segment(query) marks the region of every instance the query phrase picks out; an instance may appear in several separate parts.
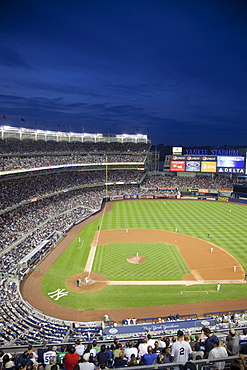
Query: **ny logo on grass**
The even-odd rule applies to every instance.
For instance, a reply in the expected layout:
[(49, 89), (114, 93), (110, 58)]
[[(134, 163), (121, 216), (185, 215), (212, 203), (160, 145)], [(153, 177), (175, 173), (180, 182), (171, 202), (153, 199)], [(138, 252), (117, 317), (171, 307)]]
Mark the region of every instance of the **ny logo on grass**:
[(63, 289), (58, 288), (58, 289), (52, 292), (48, 293), (48, 295), (52, 298), (54, 298), (54, 300), (59, 300), (61, 297), (66, 296), (68, 295), (68, 291), (65, 291), (64, 287)]

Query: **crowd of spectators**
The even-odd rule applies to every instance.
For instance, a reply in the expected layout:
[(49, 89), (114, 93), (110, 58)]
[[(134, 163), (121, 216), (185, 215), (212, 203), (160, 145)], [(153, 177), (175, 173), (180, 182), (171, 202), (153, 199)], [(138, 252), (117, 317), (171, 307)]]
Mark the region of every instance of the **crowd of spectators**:
[(33, 153), (44, 154), (53, 153), (57, 154), (64, 153), (86, 153), (110, 153), (114, 152), (127, 153), (144, 153), (148, 152), (150, 148), (150, 144), (142, 143), (129, 143), (131, 142), (123, 143), (113, 142), (109, 143), (105, 142), (83, 142), (74, 142), (62, 141), (64, 142), (48, 141), (21, 140), (13, 139), (5, 139), (0, 141), (0, 152), (2, 155), (11, 154), (28, 154)]
[(34, 156), (30, 155), (14, 156), (5, 156), (1, 157), (0, 166), (0, 171), (9, 171), (17, 169), (23, 169), (38, 168), (54, 166), (60, 166), (78, 164), (96, 164), (104, 163), (129, 162), (133, 162), (144, 163), (147, 154), (132, 154), (128, 153), (114, 154), (110, 153), (106, 155), (98, 153), (93, 153), (81, 154), (73, 153), (68, 155), (56, 154), (52, 155), (42, 154)]
[[(19, 203), (23, 201), (32, 199), (37, 197), (39, 198), (45, 195), (60, 191), (67, 191), (68, 189), (90, 185), (103, 185), (106, 180), (106, 176), (105, 171), (68, 171), (70, 172), (54, 173), (43, 175), (39, 175), (17, 179), (13, 179), (0, 182), (0, 198), (1, 210)], [(108, 182), (116, 183), (117, 182), (139, 182), (143, 176), (143, 172), (136, 170), (111, 170), (108, 175)]]
[(172, 188), (185, 189), (189, 188), (200, 189), (213, 189), (220, 190), (233, 191), (233, 186), (236, 184), (246, 184), (246, 179), (244, 178), (234, 177), (230, 178), (229, 176), (219, 175), (210, 176), (198, 175), (195, 177), (186, 177), (182, 176), (182, 177), (167, 175), (163, 176), (159, 175), (153, 176), (147, 175), (142, 185), (147, 188)]
[(0, 344), (16, 344), (39, 343), (44, 339), (50, 342), (61, 343), (68, 334), (70, 326), (62, 322), (59, 323), (46, 320), (39, 317), (35, 317), (35, 313), (32, 313), (30, 309), (29, 311), (20, 299), (18, 288), (16, 282), (3, 278), (0, 281), (1, 314), (0, 329)]
[[(33, 346), (33, 341), (27, 342), (27, 349), (21, 354), (7, 354), (9, 358), (4, 357), (6, 354), (2, 350), (0, 354), (0, 361), (4, 363), (12, 361), (16, 369), (22, 369), (28, 366), (28, 370), (47, 370), (51, 369), (51, 365), (56, 365), (58, 370), (62, 368), (66, 370), (98, 370), (110, 368), (141, 366), (145, 366), (165, 364), (176, 370), (176, 364), (182, 365), (178, 369), (187, 369), (186, 364), (188, 364), (190, 370), (202, 369), (219, 370), (223, 370), (226, 365), (228, 369), (235, 370), (239, 369), (246, 370), (247, 367), (244, 356), (247, 352), (246, 340), (240, 340), (241, 336), (246, 336), (246, 329), (243, 330), (243, 334), (238, 335), (234, 329), (230, 329), (227, 336), (221, 337), (212, 332), (209, 327), (203, 327), (198, 333), (194, 335), (179, 329), (174, 336), (163, 335), (160, 337), (154, 337), (150, 334), (138, 339), (128, 340), (124, 342), (116, 338), (110, 343), (98, 343), (97, 338), (91, 341), (76, 339), (73, 344), (65, 345), (60, 344), (54, 345), (56, 343), (57, 335), (62, 335), (68, 331), (69, 327), (65, 325), (63, 327), (47, 322), (41, 322), (40, 327), (45, 330), (34, 331), (38, 328), (33, 329), (34, 333), (41, 333), (41, 338), (46, 338), (53, 337), (54, 341), (52, 346), (48, 346), (46, 340), (35, 350)], [(13, 316), (19, 318), (19, 304)], [(19, 325), (25, 329), (25, 320)], [(12, 334), (5, 333), (4, 336), (13, 336), (13, 328), (12, 330)], [(18, 331), (19, 324), (14, 326), (14, 330)], [(24, 311), (24, 317), (28, 317), (28, 313)], [(43, 334), (46, 332), (47, 337)], [(28, 336), (24, 338), (27, 340)]]
[[(2, 252), (0, 259), (0, 269), (5, 274), (16, 275), (18, 262), (22, 259), (38, 246), (53, 233), (58, 231), (63, 235), (69, 230), (72, 225), (81, 221), (96, 211), (100, 210), (102, 199), (105, 195), (105, 187), (98, 188), (88, 188), (75, 190), (57, 195), (34, 202), (28, 203), (19, 208), (6, 213), (0, 216), (0, 230), (1, 234), (0, 245), (0, 252)], [(114, 196), (121, 194), (132, 194), (138, 192), (138, 186), (117, 185), (119, 186), (109, 186), (109, 195)], [(57, 242), (56, 235), (49, 239), (47, 246), (48, 250), (54, 246)]]

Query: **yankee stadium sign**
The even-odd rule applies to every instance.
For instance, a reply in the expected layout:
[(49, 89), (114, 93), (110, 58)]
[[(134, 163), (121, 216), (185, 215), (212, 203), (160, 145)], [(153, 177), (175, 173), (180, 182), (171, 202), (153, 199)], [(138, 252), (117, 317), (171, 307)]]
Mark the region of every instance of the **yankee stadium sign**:
[(191, 148), (193, 149), (187, 148), (189, 149), (185, 149), (185, 155), (208, 155), (227, 156), (237, 156), (239, 155), (239, 151), (237, 150), (219, 149), (209, 149), (205, 148), (203, 149)]

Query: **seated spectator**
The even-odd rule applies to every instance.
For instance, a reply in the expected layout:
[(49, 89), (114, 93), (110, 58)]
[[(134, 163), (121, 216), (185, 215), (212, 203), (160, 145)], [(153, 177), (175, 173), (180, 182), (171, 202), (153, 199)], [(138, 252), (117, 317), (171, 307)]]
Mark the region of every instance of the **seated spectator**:
[(127, 341), (126, 346), (124, 350), (124, 354), (128, 361), (130, 361), (131, 355), (134, 354), (136, 358), (138, 356), (138, 352), (137, 348), (133, 347), (133, 342), (131, 341)]
[(165, 347), (165, 352), (163, 362), (166, 363), (170, 363), (171, 361), (171, 349), (172, 348), (168, 347), (166, 349)]
[(97, 362), (100, 364), (104, 363), (106, 367), (107, 365), (108, 367), (108, 363), (110, 359), (110, 354), (106, 352), (106, 345), (102, 344), (101, 347), (101, 349), (96, 356)]
[(85, 351), (85, 348), (83, 344), (82, 345), (79, 339), (77, 339), (75, 343), (76, 353), (82, 357)]
[(68, 349), (68, 353), (65, 354), (64, 359), (64, 366), (66, 370), (73, 370), (74, 366), (79, 362), (81, 358), (76, 352), (76, 348), (73, 346)]
[(113, 365), (113, 367), (122, 367), (126, 366), (128, 361), (127, 362), (127, 358), (124, 355), (124, 351), (121, 350), (118, 357), (115, 357)]
[(138, 349), (138, 354), (139, 358), (142, 358), (143, 355), (147, 353), (148, 343), (147, 345), (148, 339), (147, 337), (146, 337), (142, 339), (144, 340), (139, 344)]
[(119, 354), (121, 350), (121, 345), (118, 343), (116, 343), (113, 350), (113, 358), (118, 357), (119, 357)]
[(85, 353), (83, 356), (83, 362), (80, 362), (79, 365), (80, 370), (94, 370), (95, 367), (93, 362), (90, 362), (90, 353)]
[(59, 365), (57, 365), (56, 357), (55, 356), (51, 356), (49, 359), (49, 361), (50, 363), (46, 365), (45, 366), (45, 370), (59, 370)]
[(195, 360), (197, 356), (200, 356), (202, 359), (204, 356), (204, 351), (201, 350), (201, 347), (199, 343), (197, 342), (193, 342), (191, 346), (192, 348), (192, 359)]
[(134, 366), (137, 366), (138, 364), (137, 360), (134, 354), (132, 355), (131, 356), (130, 360), (127, 364), (128, 367)]
[(147, 353), (142, 356), (142, 360), (145, 366), (146, 365), (151, 365), (155, 363), (157, 359), (157, 354), (153, 352), (152, 346), (148, 346), (147, 351), (149, 352)]
[(159, 364), (163, 364), (164, 362), (164, 354), (162, 353), (158, 353), (157, 359), (156, 363)]
[[(51, 350), (48, 350), (48, 351), (44, 353), (43, 357), (43, 361), (44, 365), (49, 365), (50, 363), (50, 358), (52, 357), (56, 358), (54, 359), (56, 360), (57, 355), (57, 347), (55, 346), (53, 346)], [(55, 360), (55, 363), (57, 362)]]
[(8, 369), (14, 368), (15, 366), (14, 361), (12, 361), (12, 358), (8, 355), (10, 354), (5, 354), (4, 356), (3, 354), (2, 361), (3, 368)]

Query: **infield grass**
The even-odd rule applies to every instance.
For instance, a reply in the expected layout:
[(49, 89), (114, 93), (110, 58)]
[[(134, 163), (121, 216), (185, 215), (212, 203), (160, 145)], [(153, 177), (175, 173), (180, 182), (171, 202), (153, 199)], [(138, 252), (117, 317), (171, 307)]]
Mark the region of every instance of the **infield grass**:
[[(42, 280), (41, 287), (44, 294), (48, 297), (48, 292), (61, 288), (67, 289), (66, 282), (68, 277), (84, 270), (91, 243), (95, 232), (100, 224), (101, 230), (133, 228), (175, 231), (176, 227), (180, 233), (207, 240), (210, 233), (210, 241), (226, 250), (238, 260), (246, 271), (247, 267), (247, 207), (243, 205), (216, 202), (192, 201), (169, 201), (145, 200), (127, 201), (114, 203), (113, 210), (106, 214), (101, 220), (97, 220), (85, 227), (51, 268)], [(86, 310), (110, 308), (136, 307), (208, 301), (247, 298), (246, 284), (223, 285), (221, 291), (216, 293), (215, 285), (196, 285), (192, 287), (178, 286), (107, 286), (101, 291), (94, 293), (76, 293), (70, 290), (68, 295), (55, 302), (62, 306)], [(181, 276), (189, 272), (187, 266), (177, 251), (175, 247), (162, 243), (155, 244), (149, 243), (141, 243), (137, 245), (117, 243), (108, 244), (97, 249), (92, 271), (105, 274), (109, 280), (181, 280)], [(144, 255), (148, 260), (143, 264), (138, 265), (126, 263), (126, 259), (129, 255), (133, 255), (138, 251), (140, 255)], [(167, 257), (162, 265), (158, 257), (160, 251), (165, 252)], [(210, 294), (196, 293), (180, 294), (180, 291), (208, 291)], [(79, 236), (82, 242), (77, 241)], [(159, 250), (157, 254), (156, 246)]]

